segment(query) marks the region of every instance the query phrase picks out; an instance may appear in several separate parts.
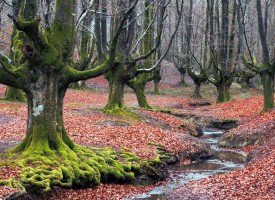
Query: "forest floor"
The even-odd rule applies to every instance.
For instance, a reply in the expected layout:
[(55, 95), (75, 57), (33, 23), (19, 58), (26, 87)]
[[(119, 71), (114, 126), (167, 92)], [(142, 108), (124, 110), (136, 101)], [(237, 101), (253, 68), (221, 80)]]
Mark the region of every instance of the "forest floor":
[[(156, 147), (147, 144), (151, 143), (162, 144), (166, 150), (182, 158), (180, 163), (185, 164), (191, 162), (190, 158), (201, 151), (205, 150), (204, 144), (189, 134), (195, 131), (196, 123), (193, 119), (235, 119), (239, 121), (239, 127), (230, 130), (228, 134), (235, 134), (248, 140), (256, 135), (262, 134), (262, 138), (255, 144), (247, 146), (241, 150), (249, 154), (250, 159), (245, 167), (232, 172), (214, 176), (196, 181), (190, 182), (179, 188), (171, 191), (168, 195), (170, 199), (275, 199), (275, 139), (274, 135), (275, 125), (275, 108), (263, 114), (259, 114), (263, 106), (263, 99), (258, 89), (250, 89), (244, 92), (239, 85), (234, 83), (232, 87), (232, 101), (221, 104), (215, 104), (215, 88), (210, 85), (202, 85), (202, 95), (205, 99), (199, 100), (191, 98), (193, 85), (187, 77), (189, 86), (181, 86), (178, 71), (170, 67), (165, 67), (165, 76), (161, 82), (161, 95), (152, 95), (152, 83), (148, 84), (147, 97), (150, 105), (157, 107), (159, 111), (151, 111), (138, 108), (137, 100), (131, 90), (126, 88), (125, 100), (126, 106), (132, 111), (142, 117), (142, 121), (133, 121), (103, 114), (101, 110), (106, 105), (108, 96), (107, 89), (107, 81), (102, 77), (86, 81), (90, 89), (82, 91), (78, 90), (68, 90), (64, 104), (64, 117), (65, 125), (69, 134), (76, 143), (90, 146), (103, 147), (107, 146), (117, 149), (127, 148), (141, 157), (150, 159), (157, 155)], [(155, 187), (167, 183), (163, 181), (154, 185), (142, 186), (111, 184), (101, 184), (93, 188), (73, 190), (54, 188), (45, 199), (93, 199), (108, 200), (121, 199), (149, 191)], [(0, 104), (0, 152), (19, 143), (25, 136), (27, 113), (27, 107), (25, 103), (8, 102), (1, 99)], [(18, 168), (0, 167), (0, 180), (18, 176)], [(6, 187), (0, 187), (0, 199), (4, 199), (8, 194), (12, 193), (14, 189)], [(0, 85), (0, 97), (4, 96), (5, 86)], [(189, 153), (189, 157), (182, 156)]]

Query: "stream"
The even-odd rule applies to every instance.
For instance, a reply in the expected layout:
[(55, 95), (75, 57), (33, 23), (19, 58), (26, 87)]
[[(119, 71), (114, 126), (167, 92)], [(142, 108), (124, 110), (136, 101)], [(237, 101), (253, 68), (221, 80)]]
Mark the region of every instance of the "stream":
[(166, 194), (167, 192), (180, 187), (186, 183), (196, 180), (208, 177), (212, 175), (224, 173), (236, 170), (236, 169), (244, 167), (246, 160), (246, 155), (242, 152), (239, 151), (237, 152), (223, 149), (218, 147), (217, 144), (219, 138), (224, 132), (215, 130), (208, 129), (203, 131), (203, 136), (200, 138), (207, 143), (209, 143), (211, 147), (215, 152), (215, 154), (213, 158), (200, 162), (192, 163), (184, 166), (174, 165), (169, 166), (169, 180), (167, 184), (156, 188), (149, 192), (128, 198), (123, 199), (126, 200), (132, 200), (136, 199), (145, 200), (167, 200), (168, 198)]

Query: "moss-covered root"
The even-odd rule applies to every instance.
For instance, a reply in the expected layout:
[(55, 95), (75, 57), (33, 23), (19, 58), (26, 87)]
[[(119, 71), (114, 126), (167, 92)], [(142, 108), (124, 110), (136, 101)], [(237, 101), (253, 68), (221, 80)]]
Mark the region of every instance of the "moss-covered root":
[(42, 155), (37, 155), (29, 154), (28, 156), (17, 161), (21, 168), (20, 173), (22, 184), (29, 191), (41, 191), (46, 192), (50, 190), (52, 186), (59, 186), (64, 188), (83, 187), (87, 187), (98, 184), (102, 181), (113, 181), (111, 180), (129, 182), (135, 180), (135, 174), (139, 169), (138, 158), (121, 153), (120, 154), (111, 149), (91, 149), (81, 146), (76, 146), (73, 150), (59, 151), (55, 152), (54, 156), (49, 157)]
[[(22, 154), (25, 156), (14, 162), (21, 167), (20, 174), (20, 182), (27, 191), (33, 193), (33, 192), (37, 193), (50, 191), (52, 186), (59, 186), (63, 188), (92, 187), (91, 186), (99, 184), (101, 182), (133, 182), (140, 184), (140, 179), (136, 179), (136, 177), (150, 177), (146, 179), (149, 184), (165, 178), (167, 172), (166, 165), (164, 164), (158, 159), (151, 161), (146, 161), (137, 157), (135, 154), (128, 152), (118, 152), (109, 148), (90, 148), (76, 145), (73, 150), (65, 149), (59, 149), (49, 156), (35, 153)], [(148, 179), (154, 180), (156, 181), (148, 181)], [(142, 184), (147, 183), (144, 180)], [(17, 154), (13, 156), (18, 156)]]

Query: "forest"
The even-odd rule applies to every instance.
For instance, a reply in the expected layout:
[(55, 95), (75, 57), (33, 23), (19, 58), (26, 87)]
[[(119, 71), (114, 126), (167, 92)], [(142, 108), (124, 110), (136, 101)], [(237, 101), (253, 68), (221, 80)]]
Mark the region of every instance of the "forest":
[(0, 200), (52, 200), (61, 199), (76, 200), (80, 199), (95, 200), (210, 200), (219, 199), (238, 200), (259, 199), (270, 200), (275, 199), (275, 110), (274, 105), (275, 51), (275, 0), (119, 0), (115, 1), (101, 0), (0, 0)]

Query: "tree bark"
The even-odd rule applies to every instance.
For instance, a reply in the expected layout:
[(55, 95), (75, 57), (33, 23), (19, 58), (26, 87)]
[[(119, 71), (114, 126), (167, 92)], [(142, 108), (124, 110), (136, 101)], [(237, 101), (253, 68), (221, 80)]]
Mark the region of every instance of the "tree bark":
[(125, 76), (124, 69), (123, 70), (124, 66), (122, 65), (118, 65), (118, 66), (110, 71), (108, 75), (109, 89), (109, 96), (107, 105), (105, 107), (105, 112), (112, 112), (112, 110), (117, 109), (123, 109), (125, 108), (124, 99), (124, 91), (125, 81), (126, 83), (124, 76)]
[(201, 93), (200, 95), (201, 82), (195, 82), (195, 87), (194, 92), (192, 96), (193, 98), (200, 99), (202, 98)]
[(230, 95), (230, 85), (232, 84), (227, 84), (224, 82), (219, 83), (221, 84), (216, 84), (216, 88), (218, 93), (217, 102), (218, 103), (222, 103), (230, 101), (231, 96)]
[(64, 95), (63, 88), (58, 86), (58, 75), (54, 72), (46, 74), (42, 73), (37, 82), (31, 83), (29, 92), (27, 90), (28, 108), (28, 114), (27, 135), (23, 142), (17, 148), (17, 150), (24, 150), (24, 154), (33, 153), (40, 155), (47, 155), (51, 154), (53, 150), (61, 151), (71, 149), (72, 147), (66, 144), (73, 144), (69, 137), (63, 135), (64, 133), (63, 128), (64, 126), (62, 118), (62, 107)]
[(262, 112), (264, 112), (268, 110), (269, 108), (273, 108), (274, 107), (274, 103), (273, 86), (273, 82), (274, 74), (269, 72), (264, 72), (262, 73), (261, 74), (261, 80), (263, 85), (264, 95), (264, 107)]
[(154, 80), (154, 94), (156, 95), (160, 95), (160, 79), (156, 78)]
[(140, 107), (150, 109), (152, 108), (147, 101), (147, 99), (145, 95), (145, 84), (136, 84), (134, 91), (135, 93)]

